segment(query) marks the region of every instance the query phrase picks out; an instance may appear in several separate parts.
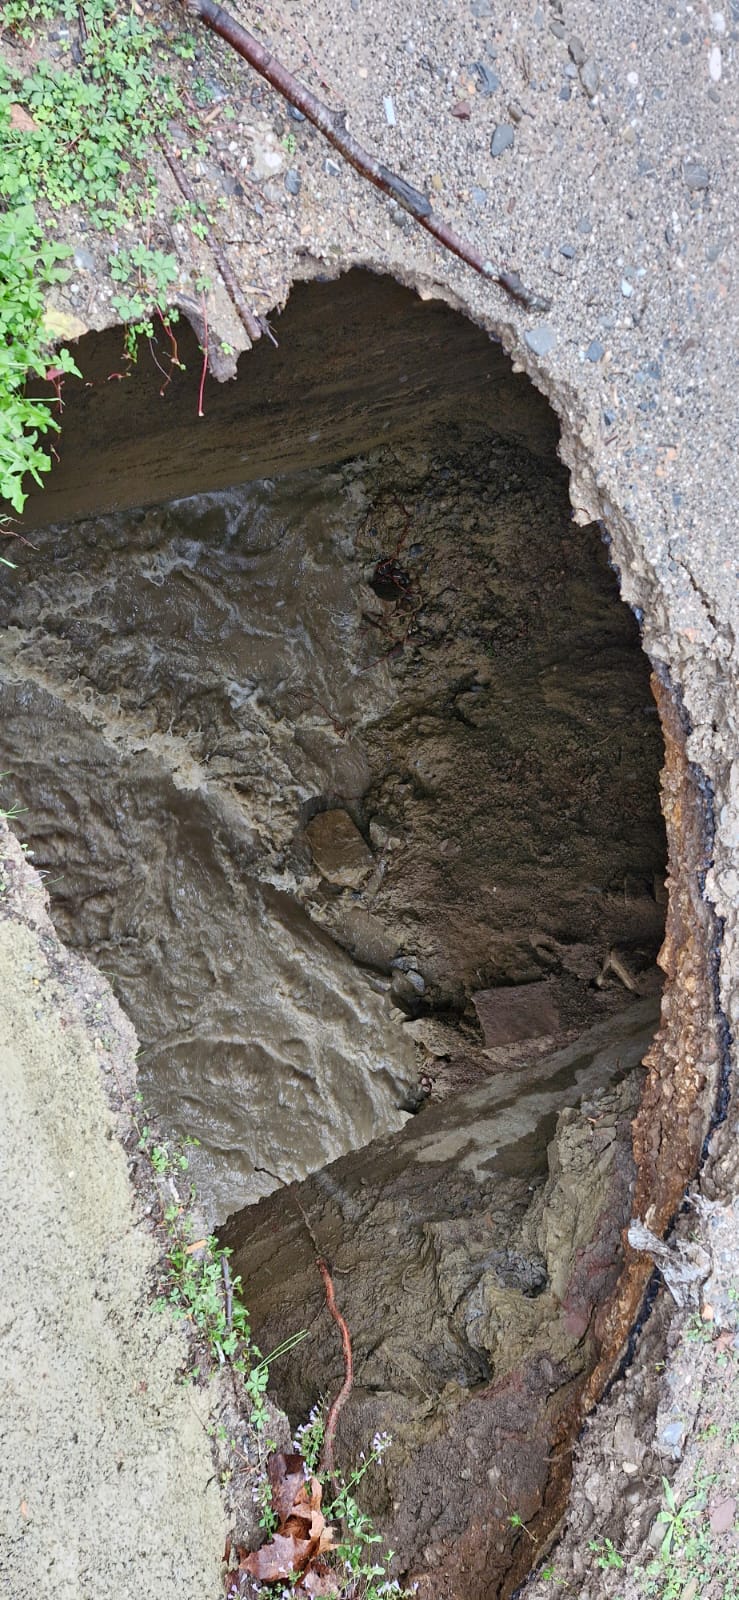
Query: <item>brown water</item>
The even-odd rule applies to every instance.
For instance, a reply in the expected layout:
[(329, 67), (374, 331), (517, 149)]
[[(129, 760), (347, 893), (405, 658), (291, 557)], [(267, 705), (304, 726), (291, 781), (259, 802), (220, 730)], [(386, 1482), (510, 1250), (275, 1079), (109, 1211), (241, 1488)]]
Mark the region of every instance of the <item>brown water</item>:
[[(201, 1139), (195, 1175), (218, 1216), (274, 1187), (274, 1176), (299, 1177), (404, 1122), (419, 1067), (469, 1082), (491, 1068), (469, 998), (491, 984), (551, 979), (565, 1032), (596, 1021), (625, 998), (621, 986), (592, 987), (607, 947), (619, 941), (642, 969), (654, 959), (663, 917), (654, 887), (665, 851), (656, 792), (660, 743), (635, 623), (620, 602), (596, 529), (571, 529), (563, 472), (494, 442), (444, 459), (379, 452), (335, 471), (249, 486), (48, 532), (4, 581), (0, 651), (3, 799), (27, 806), (19, 828), (46, 873), (57, 927), (109, 975), (141, 1038), (141, 1085), (147, 1103), (173, 1131)], [(303, 829), (316, 810), (347, 808), (374, 851), (373, 871), (363, 887), (340, 889), (317, 873)], [(405, 577), (383, 597), (368, 586), (379, 558), (395, 557)], [(417, 974), (409, 990), (394, 960)]]

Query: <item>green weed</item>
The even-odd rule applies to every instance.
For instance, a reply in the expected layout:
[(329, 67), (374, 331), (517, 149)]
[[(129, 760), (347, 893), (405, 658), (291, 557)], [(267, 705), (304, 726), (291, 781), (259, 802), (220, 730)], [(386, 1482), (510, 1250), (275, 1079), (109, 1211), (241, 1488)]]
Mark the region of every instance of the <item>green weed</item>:
[[(79, 27), (78, 59), (67, 67), (42, 57), (26, 70), (16, 69), (0, 57), (0, 494), (17, 514), (23, 509), (30, 481), (40, 484), (52, 461), (46, 437), (59, 430), (62, 377), (79, 372), (68, 350), (53, 351), (53, 339), (44, 329), (45, 298), (50, 288), (69, 277), (65, 261), (71, 252), (55, 240), (59, 210), (78, 206), (93, 227), (110, 235), (111, 273), (119, 289), (113, 305), (129, 329), (125, 354), (134, 359), (139, 337), (153, 337), (152, 310), (160, 306), (165, 329), (167, 296), (180, 271), (176, 256), (153, 246), (149, 236), (156, 207), (157, 183), (150, 152), (175, 113), (197, 134), (197, 124), (182, 110), (168, 63), (171, 50), (190, 60), (195, 48), (192, 36), (184, 31), (170, 44), (151, 22), (109, 0), (4, 0), (1, 26), (27, 43), (47, 22), (63, 20)], [(28, 376), (51, 376), (58, 388), (55, 402), (27, 393)], [(123, 232), (140, 236), (124, 249), (119, 242)], [(170, 364), (178, 364), (172, 336)]]
[[(77, 373), (77, 367), (67, 350), (56, 351), (51, 357), (51, 341), (43, 326), (45, 289), (69, 276), (61, 264), (69, 253), (65, 246), (44, 240), (31, 205), (22, 205), (0, 213), (0, 495), (19, 513), (25, 501), (24, 482), (29, 475), (38, 485), (50, 464), (49, 454), (39, 443), (41, 436), (60, 428), (48, 400), (35, 398), (27, 393), (27, 375), (45, 378), (51, 364), (58, 374)], [(0, 97), (0, 135), (3, 108)], [(3, 565), (14, 565), (3, 557)]]
[(609, 1537), (591, 1539), (588, 1543), (589, 1550), (596, 1554), (596, 1565), (602, 1570), (622, 1569), (624, 1565), (624, 1560)]
[[(261, 1469), (253, 1492), (260, 1527), (270, 1536), (277, 1526), (266, 1469), (267, 1456), (276, 1446), (266, 1435), (268, 1416), (266, 1393), (271, 1362), (290, 1353), (307, 1335), (298, 1331), (265, 1357), (253, 1343), (240, 1275), (231, 1276), (229, 1265), (230, 1249), (221, 1246), (214, 1235), (196, 1239), (193, 1212), (196, 1196), (194, 1186), (187, 1179), (189, 1158), (167, 1141), (157, 1138), (149, 1124), (138, 1128), (138, 1148), (146, 1156), (161, 1187), (171, 1194), (162, 1218), (167, 1234), (164, 1283), (154, 1305), (189, 1323), (213, 1364), (228, 1363), (243, 1379), (250, 1410), (249, 1420), (259, 1440)], [(347, 1477), (338, 1472), (330, 1477), (333, 1499), (322, 1508), (328, 1521), (338, 1524), (340, 1535), (330, 1558), (341, 1578), (341, 1594), (354, 1600), (411, 1599), (387, 1571), (394, 1552), (380, 1550), (382, 1539), (369, 1516), (361, 1510), (355, 1495), (366, 1474), (393, 1443), (387, 1434), (376, 1433), (370, 1451)], [(318, 1472), (324, 1437), (324, 1418), (320, 1407), (314, 1407), (306, 1423), (298, 1428), (294, 1442), (310, 1473)], [(178, 1186), (187, 1181), (187, 1194), (181, 1196)], [(329, 1482), (327, 1473), (318, 1473), (325, 1488)]]

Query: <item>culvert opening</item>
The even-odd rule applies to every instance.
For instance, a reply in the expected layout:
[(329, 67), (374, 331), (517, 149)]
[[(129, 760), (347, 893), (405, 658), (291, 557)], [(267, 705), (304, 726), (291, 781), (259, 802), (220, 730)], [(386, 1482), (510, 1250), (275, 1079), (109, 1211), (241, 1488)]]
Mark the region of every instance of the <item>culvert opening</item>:
[[(85, 519), (38, 530), (3, 592), (1, 761), (62, 936), (105, 971), (139, 1031), (143, 1095), (168, 1129), (200, 1138), (197, 1181), (235, 1250), (261, 1343), (270, 1347), (301, 1324), (314, 1334), (274, 1376), (277, 1396), (296, 1417), (340, 1379), (340, 1359), (301, 1215), (274, 1185), (300, 1179), (299, 1201), (333, 1264), (354, 1343), (355, 1383), (338, 1442), (350, 1454), (385, 1427), (396, 1437), (373, 1501), (403, 1571), (453, 1577), (460, 1595), (504, 1594), (522, 1571), (511, 1516), (530, 1521), (560, 1492), (551, 1460), (567, 1459), (585, 1388), (603, 1350), (602, 1320), (622, 1267), (621, 1232), (631, 1213), (636, 1178), (631, 1133), (658, 1013), (667, 856), (658, 785), (664, 749), (636, 623), (622, 602), (598, 527), (573, 527), (551, 412), (483, 334), (441, 306), (425, 306), (395, 286), (357, 275), (297, 292), (282, 320), (279, 353), (256, 352), (232, 389), (215, 390), (198, 434), (185, 378), (162, 409), (147, 372), (132, 381), (135, 407), (103, 385), (114, 355), (106, 339), (92, 339), (82, 365), (92, 389), (70, 394), (62, 464), (47, 493), (54, 516)], [(336, 342), (326, 361), (327, 319)]]

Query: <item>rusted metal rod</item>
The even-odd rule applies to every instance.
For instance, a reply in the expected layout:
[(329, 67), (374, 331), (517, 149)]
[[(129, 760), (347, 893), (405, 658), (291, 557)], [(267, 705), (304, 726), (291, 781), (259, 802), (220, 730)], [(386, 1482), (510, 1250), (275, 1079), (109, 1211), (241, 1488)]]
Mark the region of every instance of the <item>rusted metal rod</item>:
[(312, 123), (355, 170), (404, 209), (443, 246), (488, 280), (496, 283), (513, 299), (530, 312), (547, 312), (552, 302), (525, 286), (517, 273), (497, 268), (434, 213), (427, 196), (386, 167), (367, 152), (346, 129), (344, 113), (332, 110), (307, 88), (264, 46), (214, 0), (182, 0), (187, 11), (229, 44), (290, 103)]

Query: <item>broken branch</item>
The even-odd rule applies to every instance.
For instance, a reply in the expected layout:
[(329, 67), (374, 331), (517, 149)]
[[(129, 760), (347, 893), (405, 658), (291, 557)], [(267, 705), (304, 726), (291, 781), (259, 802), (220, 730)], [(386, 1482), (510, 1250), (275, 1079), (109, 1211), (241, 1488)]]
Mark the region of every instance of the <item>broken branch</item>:
[(498, 269), (434, 213), (426, 195), (390, 170), (365, 150), (346, 129), (344, 113), (332, 110), (307, 88), (266, 48), (234, 18), (213, 0), (183, 0), (186, 9), (232, 47), (280, 94), (312, 123), (355, 170), (404, 209), (444, 247), (488, 280), (496, 283), (513, 299), (531, 312), (549, 311), (551, 302), (525, 286), (517, 273)]

